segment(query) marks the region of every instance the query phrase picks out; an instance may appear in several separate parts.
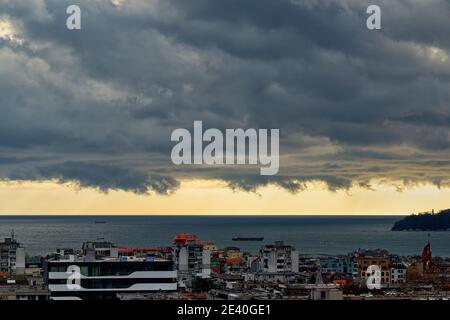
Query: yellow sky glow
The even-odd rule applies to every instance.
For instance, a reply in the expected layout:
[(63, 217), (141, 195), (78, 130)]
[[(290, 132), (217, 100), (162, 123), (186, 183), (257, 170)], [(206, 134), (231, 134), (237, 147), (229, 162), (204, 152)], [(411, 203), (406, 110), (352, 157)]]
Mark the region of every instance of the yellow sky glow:
[(328, 191), (322, 183), (309, 183), (307, 190), (294, 195), (274, 186), (269, 186), (259, 189), (257, 194), (240, 191), (234, 193), (221, 181), (187, 180), (181, 182), (181, 188), (172, 196), (150, 195), (139, 195), (122, 191), (112, 191), (106, 194), (88, 188), (80, 189), (67, 184), (58, 184), (54, 182), (26, 182), (22, 183), (0, 182), (0, 214), (23, 214), (27, 215), (40, 214), (149, 214), (255, 214), (259, 215), (290, 214), (306, 215), (333, 214), (407, 214), (435, 209), (439, 210), (449, 207), (450, 189), (440, 189), (431, 185), (413, 186), (399, 193), (394, 186), (384, 185), (376, 185), (373, 191), (354, 187), (349, 191)]

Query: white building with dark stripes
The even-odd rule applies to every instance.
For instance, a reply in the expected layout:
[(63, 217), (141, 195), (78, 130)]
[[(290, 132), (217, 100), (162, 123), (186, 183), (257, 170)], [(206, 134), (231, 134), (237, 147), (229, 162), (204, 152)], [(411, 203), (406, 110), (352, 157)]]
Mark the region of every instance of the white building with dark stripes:
[(177, 290), (177, 272), (172, 261), (156, 259), (133, 259), (127, 258), (123, 259), (119, 258), (86, 261), (76, 257), (72, 256), (67, 260), (48, 260), (45, 266), (45, 279), (51, 294), (51, 299), (58, 300), (114, 299), (116, 299), (118, 293), (136, 293), (169, 292)]

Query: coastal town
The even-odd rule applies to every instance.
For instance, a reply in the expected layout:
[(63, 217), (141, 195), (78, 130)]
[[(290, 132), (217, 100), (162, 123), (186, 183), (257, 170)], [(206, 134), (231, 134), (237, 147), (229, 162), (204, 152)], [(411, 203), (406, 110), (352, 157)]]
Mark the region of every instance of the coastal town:
[(425, 243), (423, 248), (417, 248), (417, 256), (400, 256), (383, 249), (358, 249), (343, 255), (325, 255), (315, 256), (303, 254), (301, 250), (281, 241), (268, 244), (263, 242), (263, 238), (235, 238), (237, 244), (241, 241), (262, 241), (259, 252), (250, 254), (235, 246), (220, 248), (213, 242), (203, 240), (193, 234), (176, 234), (168, 247), (129, 248), (119, 246), (103, 239), (98, 239), (84, 242), (80, 248), (58, 248), (45, 256), (29, 256), (18, 238), (13, 233), (0, 243), (0, 300), (89, 300), (108, 299), (131, 300), (382, 300), (389, 299), (428, 300), (448, 300), (450, 296), (450, 258), (432, 256), (432, 242)]

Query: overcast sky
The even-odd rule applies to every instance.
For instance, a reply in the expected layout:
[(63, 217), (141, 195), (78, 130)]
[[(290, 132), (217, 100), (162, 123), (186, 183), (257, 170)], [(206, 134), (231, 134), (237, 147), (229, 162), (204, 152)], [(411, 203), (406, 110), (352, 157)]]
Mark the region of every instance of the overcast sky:
[[(0, 0), (0, 179), (18, 181), (56, 180), (62, 183), (70, 182), (104, 191), (116, 189), (137, 193), (164, 194), (177, 192), (183, 179), (222, 179), (231, 189), (253, 191), (260, 186), (272, 183), (294, 193), (303, 191), (308, 181), (324, 181), (330, 190), (349, 189), (352, 185), (372, 189), (374, 181), (392, 182), (398, 186), (431, 183), (441, 187), (450, 185), (450, 18), (450, 2), (446, 0), (370, 0), (230, 0), (222, 1), (200, 0), (77, 0)], [(192, 128), (194, 120), (203, 120), (204, 127), (231, 128), (280, 128), (280, 173), (275, 177), (261, 177), (258, 167), (210, 167), (174, 166), (170, 159), (171, 148), (170, 133), (177, 128)], [(82, 31), (66, 30), (66, 7), (76, 2), (82, 9)], [(369, 4), (379, 4), (382, 10), (382, 30), (372, 32), (366, 28), (366, 9)]]

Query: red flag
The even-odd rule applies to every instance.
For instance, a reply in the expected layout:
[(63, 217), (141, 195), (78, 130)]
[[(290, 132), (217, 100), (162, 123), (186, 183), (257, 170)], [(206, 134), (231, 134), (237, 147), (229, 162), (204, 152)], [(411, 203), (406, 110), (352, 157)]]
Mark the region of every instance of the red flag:
[(426, 246), (423, 248), (422, 255), (422, 262), (425, 266), (431, 263), (432, 258), (431, 245), (429, 241)]

